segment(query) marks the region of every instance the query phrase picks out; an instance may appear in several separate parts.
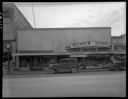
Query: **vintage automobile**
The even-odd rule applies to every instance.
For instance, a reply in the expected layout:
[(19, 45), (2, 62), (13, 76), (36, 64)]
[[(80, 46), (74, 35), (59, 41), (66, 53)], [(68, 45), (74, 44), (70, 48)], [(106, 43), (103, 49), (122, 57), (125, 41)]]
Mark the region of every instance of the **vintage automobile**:
[(3, 73), (6, 73), (11, 72), (15, 70), (16, 70), (16, 66), (14, 62), (11, 60), (12, 61), (7, 62), (9, 61), (3, 62)]
[(117, 71), (126, 70), (126, 58), (120, 58), (120, 61), (118, 58), (117, 62), (113, 62), (113, 63), (109, 65), (109, 71)]
[(58, 71), (59, 72), (68, 72), (77, 73), (79, 69), (81, 64), (77, 62), (77, 59), (75, 58), (64, 58), (66, 59), (61, 59), (60, 61), (56, 63), (52, 63), (50, 64), (48, 69), (49, 73), (53, 73), (52, 74)]
[(123, 65), (126, 63), (122, 62), (118, 62), (120, 63), (111, 64), (110, 68), (109, 66), (109, 71), (117, 71), (126, 70), (126, 65)]

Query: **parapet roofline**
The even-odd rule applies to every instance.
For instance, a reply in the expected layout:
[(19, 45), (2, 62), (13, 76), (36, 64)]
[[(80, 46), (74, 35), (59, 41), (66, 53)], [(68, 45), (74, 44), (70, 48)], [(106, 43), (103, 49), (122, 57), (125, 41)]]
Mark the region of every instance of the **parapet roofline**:
[(124, 38), (122, 37), (126, 36), (126, 34), (122, 34), (118, 36), (112, 36), (112, 38)]
[(111, 27), (62, 27), (58, 28), (60, 27), (56, 27), (54, 28), (39, 28), (27, 29), (19, 29), (22, 30), (51, 30), (49, 29), (54, 30), (56, 30), (59, 29), (57, 30), (62, 29), (111, 29)]

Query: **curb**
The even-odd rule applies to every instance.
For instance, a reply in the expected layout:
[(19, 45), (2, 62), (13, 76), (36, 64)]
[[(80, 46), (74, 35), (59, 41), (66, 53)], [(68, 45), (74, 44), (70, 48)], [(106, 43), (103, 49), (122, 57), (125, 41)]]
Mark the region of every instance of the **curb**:
[[(3, 76), (7, 76), (20, 75), (25, 75), (38, 74), (50, 74), (46, 71), (41, 71), (43, 72), (39, 71), (33, 72), (29, 71), (27, 72), (14, 72), (10, 74), (6, 73), (7, 74), (3, 74)], [(87, 69), (85, 70), (79, 70), (79, 72), (96, 72), (100, 71), (100, 72), (104, 71), (108, 71), (108, 69)]]

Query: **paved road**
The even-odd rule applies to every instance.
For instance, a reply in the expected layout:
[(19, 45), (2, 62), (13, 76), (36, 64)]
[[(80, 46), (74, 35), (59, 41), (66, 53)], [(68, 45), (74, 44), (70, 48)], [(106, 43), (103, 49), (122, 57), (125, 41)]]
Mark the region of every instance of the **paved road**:
[(86, 73), (70, 74), (59, 74), (43, 76), (35, 75), (37, 76), (21, 76), (8, 78), (4, 78), (3, 81), (3, 96), (6, 97), (97, 97), (95, 96), (102, 97), (122, 97), (126, 96), (126, 72), (124, 71), (120, 71), (118, 72), (90, 72)]

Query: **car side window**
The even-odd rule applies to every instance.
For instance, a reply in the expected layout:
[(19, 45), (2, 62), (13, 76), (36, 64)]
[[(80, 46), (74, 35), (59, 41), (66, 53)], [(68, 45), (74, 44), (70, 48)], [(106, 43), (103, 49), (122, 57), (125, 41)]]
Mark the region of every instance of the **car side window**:
[(64, 63), (66, 61), (64, 60), (60, 60), (60, 63)]
[(63, 63), (67, 63), (67, 60), (64, 60)]

